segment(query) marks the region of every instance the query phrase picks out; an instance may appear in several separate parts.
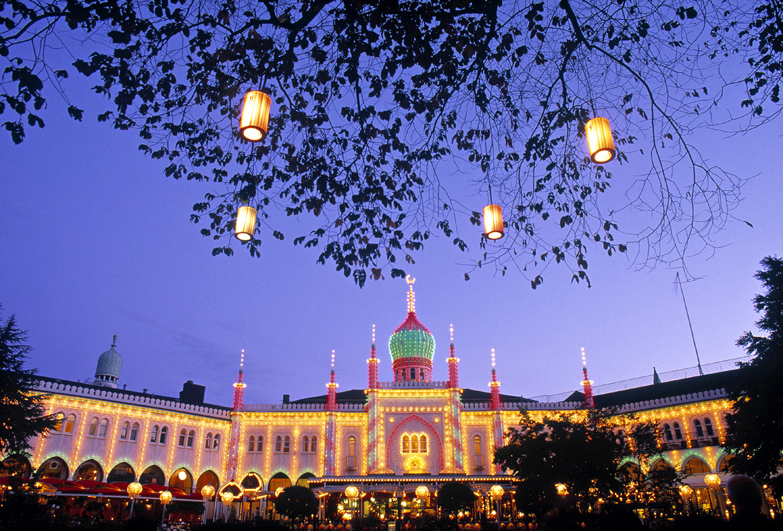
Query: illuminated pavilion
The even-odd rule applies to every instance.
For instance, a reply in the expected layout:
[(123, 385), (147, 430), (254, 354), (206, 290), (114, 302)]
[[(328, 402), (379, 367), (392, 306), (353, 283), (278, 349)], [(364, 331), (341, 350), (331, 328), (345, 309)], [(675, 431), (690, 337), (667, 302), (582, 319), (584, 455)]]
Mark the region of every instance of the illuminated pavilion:
[[(697, 504), (727, 510), (722, 488), (709, 488), (704, 481), (708, 473), (723, 478), (727, 472), (726, 457), (719, 445), (724, 439), (724, 414), (731, 406), (723, 386), (734, 376), (731, 371), (650, 384), (617, 392), (593, 395), (584, 365), (584, 389), (561, 402), (542, 402), (501, 394), (493, 362), (489, 392), (460, 388), (459, 363), (452, 335), (448, 353), (448, 381), (432, 381), (435, 339), (416, 314), (412, 279), (408, 281), (407, 316), (389, 338), (393, 381), (380, 381), (374, 329), (368, 364), (367, 388), (339, 392), (333, 361), (326, 395), (266, 405), (243, 404), (244, 374), (240, 365), (233, 407), (204, 404), (204, 388), (189, 380), (178, 397), (162, 397), (118, 388), (122, 358), (116, 350), (116, 337), (109, 351), (101, 354), (92, 384), (39, 377), (38, 390), (46, 395), (47, 412), (59, 415), (59, 428), (35, 440), (28, 468), (39, 476), (73, 481), (128, 482), (169, 486), (198, 494), (207, 483), (217, 488), (216, 500), (227, 489), (236, 495), (235, 509), (243, 516), (271, 514), (278, 489), (294, 484), (312, 487), (320, 497), (320, 517), (333, 517), (347, 486), (357, 486), (361, 494), (357, 510), (393, 516), (406, 498), (413, 509), (416, 489), (424, 485), (433, 494), (444, 481), (467, 481), (478, 494), (476, 512), (489, 508), (487, 494), (492, 485), (501, 484), (507, 493), (500, 509), (506, 517), (513, 515), (513, 478), (504, 474), (491, 462), (494, 448), (502, 444), (505, 430), (518, 424), (521, 408), (527, 409), (534, 417), (574, 411), (587, 406), (616, 407), (620, 414), (635, 413), (641, 421), (655, 420), (661, 427), (663, 456), (650, 467), (671, 467), (685, 475)], [(632, 470), (643, 465), (630, 461), (626, 464)]]

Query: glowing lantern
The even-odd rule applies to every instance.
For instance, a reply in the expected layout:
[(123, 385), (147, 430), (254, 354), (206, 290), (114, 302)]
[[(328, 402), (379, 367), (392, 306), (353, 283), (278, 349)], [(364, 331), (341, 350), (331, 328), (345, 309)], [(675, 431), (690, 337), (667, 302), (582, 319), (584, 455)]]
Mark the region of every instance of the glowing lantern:
[(491, 240), (496, 240), (504, 236), (504, 228), (501, 205), (489, 204), (483, 210), (485, 233), (486, 237)]
[(502, 498), (504, 494), (504, 490), (502, 486), (500, 485), (493, 485), (490, 489), (490, 495), (494, 500), (498, 500)]
[(704, 477), (705, 484), (709, 487), (714, 489), (720, 486), (721, 482), (721, 478), (715, 474), (709, 474)]
[(271, 102), (271, 98), (263, 92), (259, 91), (248, 91), (245, 96), (240, 121), (240, 132), (244, 138), (252, 142), (256, 142), (262, 140), (267, 134)]
[(239, 240), (244, 242), (252, 239), (255, 229), (257, 213), (256, 209), (247, 205), (243, 205), (238, 208), (235, 226), (235, 235)]
[(172, 498), (172, 493), (167, 490), (160, 493), (160, 501), (163, 505), (167, 505), (171, 502)]
[(616, 155), (609, 122), (606, 118), (598, 117), (587, 122), (585, 128), (591, 160), (598, 164), (606, 163), (614, 159)]
[(178, 479), (181, 481), (183, 481), (187, 478), (187, 474), (184, 470), (180, 470), (178, 474)]
[(348, 486), (345, 490), (345, 496), (349, 499), (354, 499), (358, 497), (359, 495), (359, 491), (357, 487), (355, 486)]
[(215, 488), (211, 485), (204, 485), (201, 490), (201, 495), (205, 500), (212, 497), (215, 493)]
[(685, 484), (683, 484), (679, 489), (680, 494), (686, 499), (690, 497), (693, 491), (693, 490), (689, 485)]
[(568, 494), (567, 486), (565, 484), (559, 483), (555, 485), (557, 492), (558, 495), (563, 495), (563, 496)]
[(415, 493), (417, 497), (419, 500), (423, 500), (429, 497), (430, 493), (426, 486), (422, 485), (417, 487)]
[(224, 491), (220, 496), (222, 502), (224, 506), (228, 506), (232, 504), (234, 499), (234, 495), (232, 492), (228, 491)]
[(133, 482), (127, 485), (127, 490), (129, 497), (133, 500), (141, 494), (143, 487), (139, 482)]

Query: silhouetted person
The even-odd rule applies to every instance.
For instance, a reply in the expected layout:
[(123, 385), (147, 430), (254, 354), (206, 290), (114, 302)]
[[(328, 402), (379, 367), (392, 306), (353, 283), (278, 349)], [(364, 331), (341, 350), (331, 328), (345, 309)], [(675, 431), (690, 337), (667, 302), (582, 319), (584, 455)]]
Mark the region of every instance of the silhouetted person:
[(735, 514), (730, 518), (729, 528), (736, 531), (760, 531), (774, 529), (772, 521), (762, 514), (762, 491), (759, 485), (753, 478), (743, 475), (731, 476), (727, 483), (727, 490), (728, 496), (735, 509)]

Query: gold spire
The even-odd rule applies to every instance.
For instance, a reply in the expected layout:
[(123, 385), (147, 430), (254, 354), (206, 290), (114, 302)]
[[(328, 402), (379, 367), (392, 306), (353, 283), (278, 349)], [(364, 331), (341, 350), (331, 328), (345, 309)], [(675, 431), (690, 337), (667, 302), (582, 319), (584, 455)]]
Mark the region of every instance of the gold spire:
[(408, 313), (415, 313), (415, 295), (413, 289), (413, 285), (416, 279), (411, 277), (410, 275), (406, 275), (406, 281), (409, 285), (408, 300)]

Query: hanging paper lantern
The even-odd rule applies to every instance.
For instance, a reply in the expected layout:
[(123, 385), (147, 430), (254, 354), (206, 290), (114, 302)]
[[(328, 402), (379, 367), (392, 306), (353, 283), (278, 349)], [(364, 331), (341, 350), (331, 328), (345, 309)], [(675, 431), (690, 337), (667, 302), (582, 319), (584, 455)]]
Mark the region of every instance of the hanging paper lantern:
[(261, 91), (248, 91), (245, 96), (240, 121), (240, 132), (244, 138), (252, 142), (260, 141), (267, 134), (271, 102), (271, 98), (265, 93)]
[(235, 236), (241, 241), (248, 241), (252, 239), (255, 230), (257, 211), (255, 208), (244, 205), (238, 208), (235, 229)]
[(601, 164), (609, 162), (615, 158), (615, 150), (609, 122), (606, 118), (598, 117), (587, 122), (585, 128), (591, 160), (596, 163)]
[(504, 237), (504, 227), (501, 206), (492, 204), (486, 206), (483, 210), (485, 234), (488, 239), (495, 240)]

